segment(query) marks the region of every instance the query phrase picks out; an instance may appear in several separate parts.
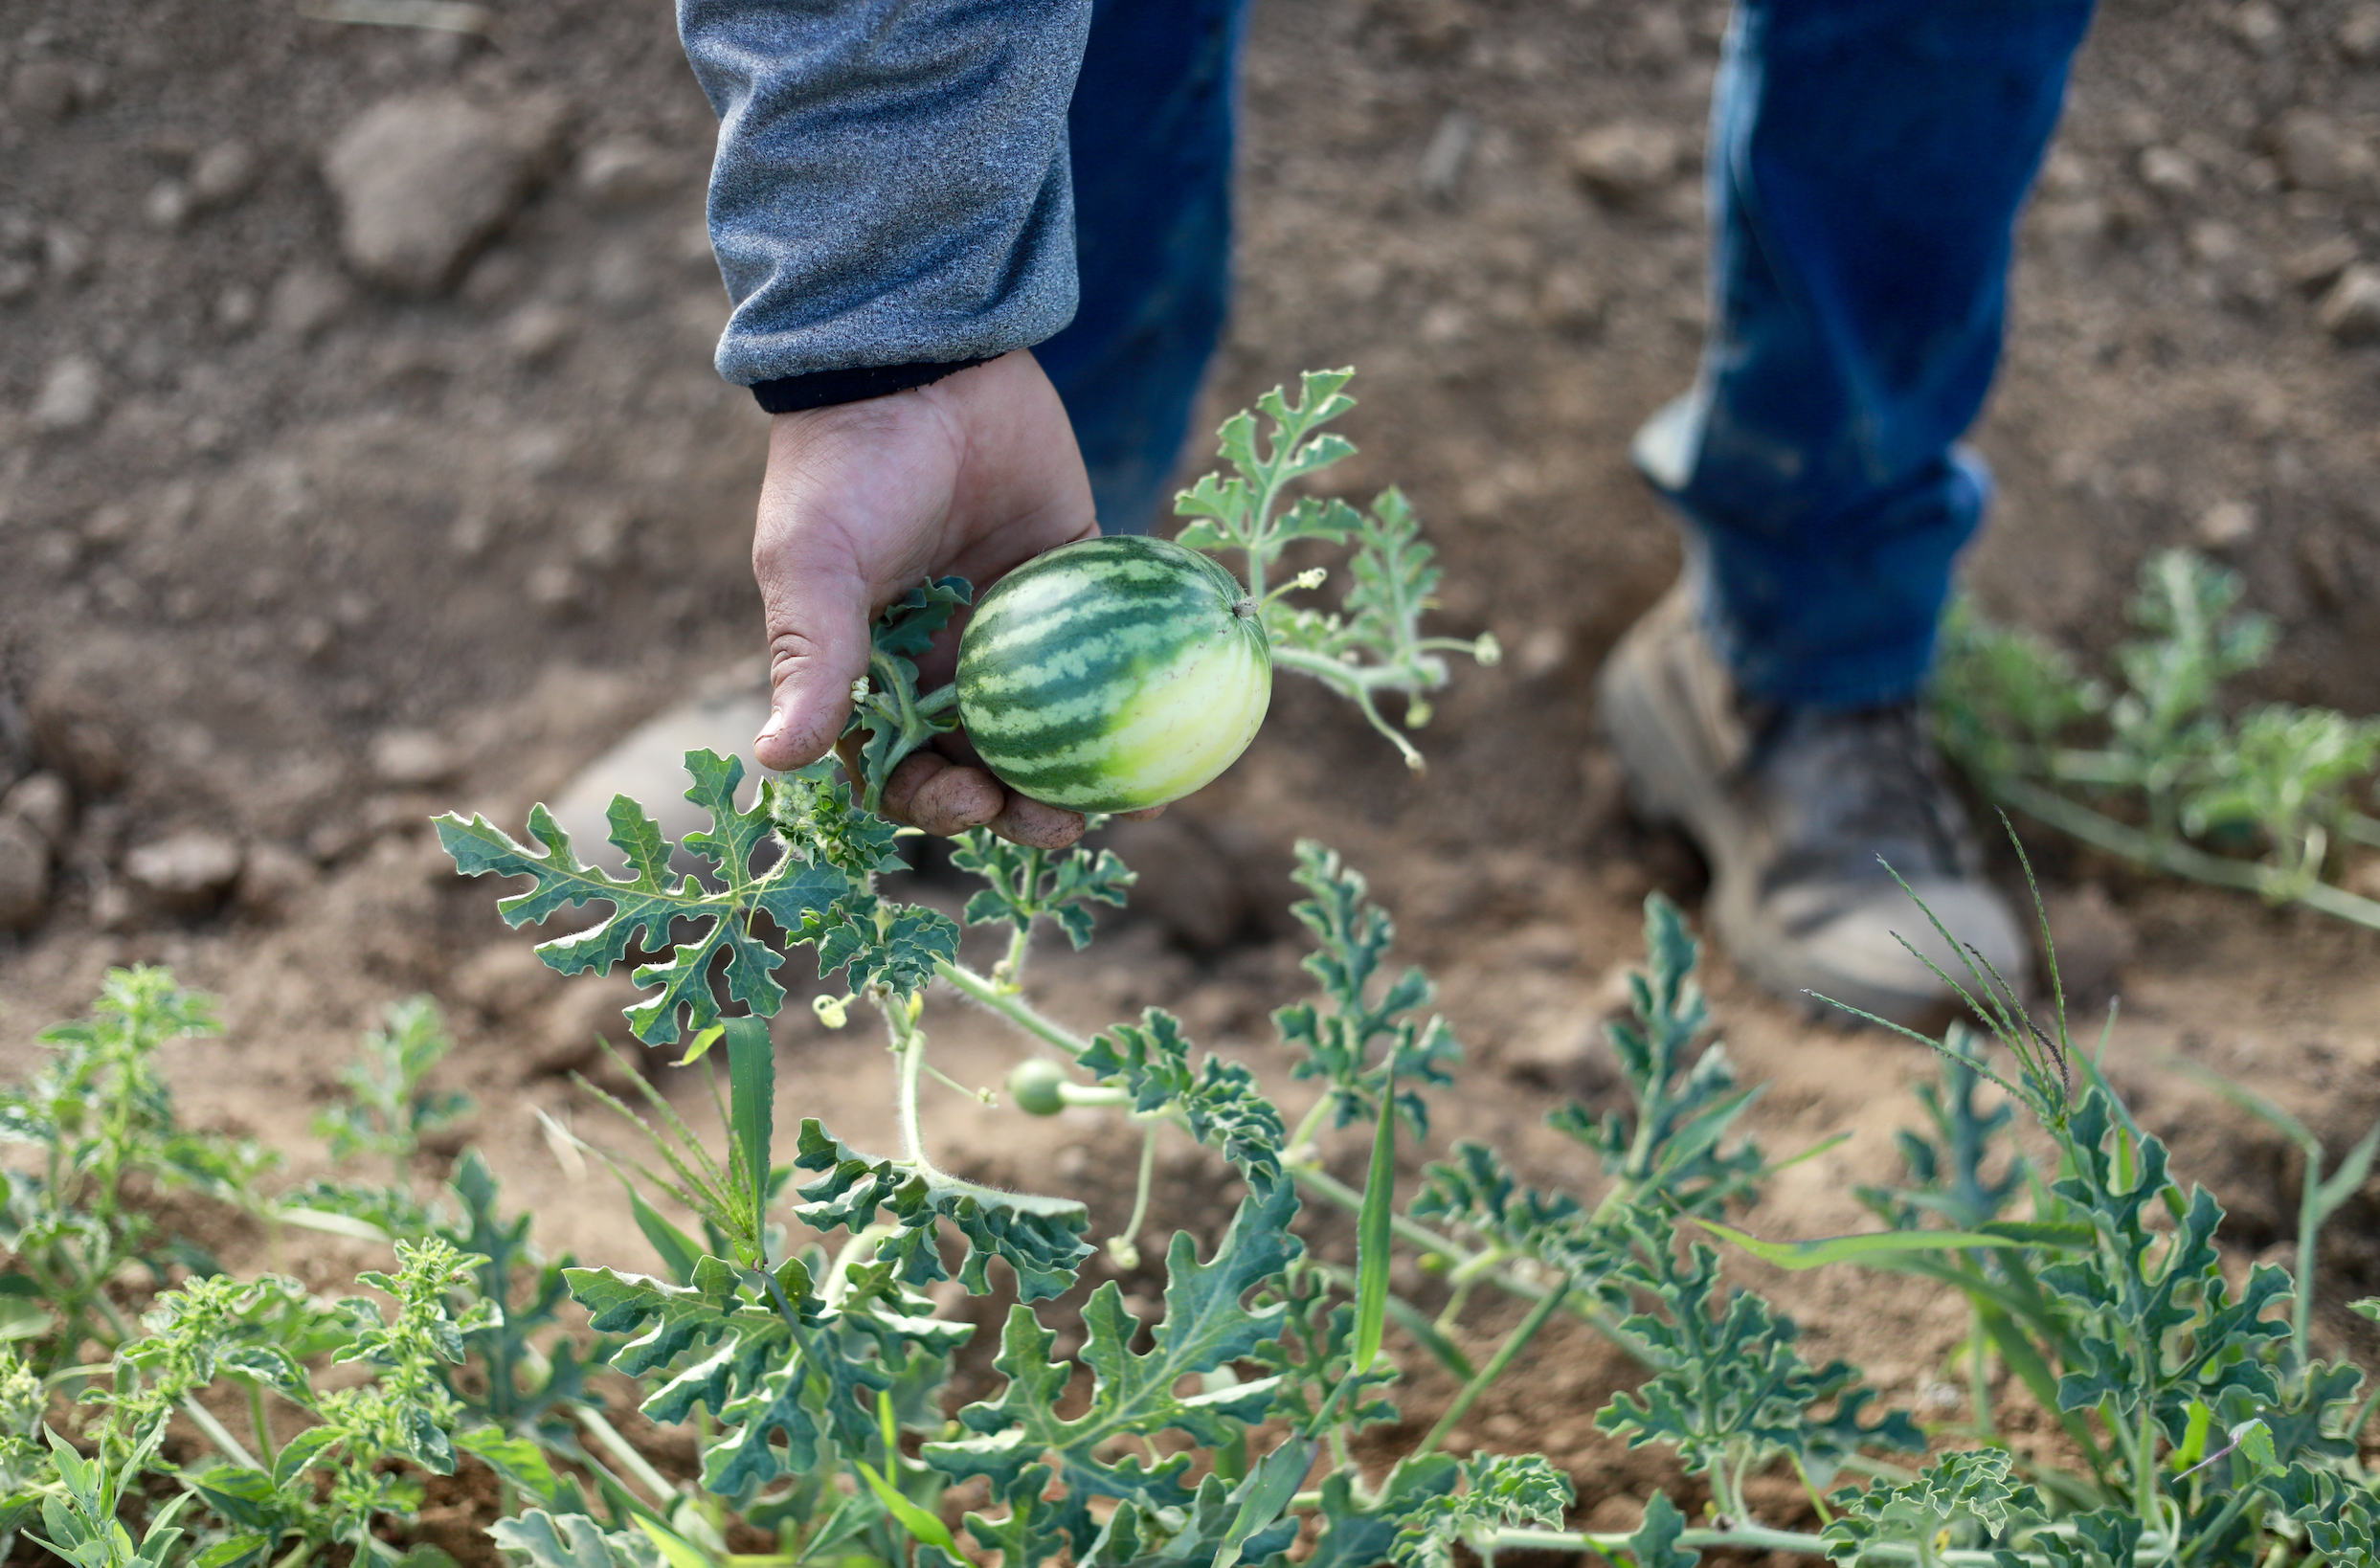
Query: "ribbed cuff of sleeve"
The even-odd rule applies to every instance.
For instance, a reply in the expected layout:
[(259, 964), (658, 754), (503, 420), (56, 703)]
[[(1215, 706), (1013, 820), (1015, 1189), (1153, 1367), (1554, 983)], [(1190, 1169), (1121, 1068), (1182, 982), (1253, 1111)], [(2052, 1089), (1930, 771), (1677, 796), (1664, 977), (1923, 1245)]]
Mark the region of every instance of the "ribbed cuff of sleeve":
[(805, 411), (874, 398), (932, 384), (958, 371), (989, 362), (987, 356), (961, 360), (833, 370), (756, 382), (750, 388), (762, 410), (773, 414)]

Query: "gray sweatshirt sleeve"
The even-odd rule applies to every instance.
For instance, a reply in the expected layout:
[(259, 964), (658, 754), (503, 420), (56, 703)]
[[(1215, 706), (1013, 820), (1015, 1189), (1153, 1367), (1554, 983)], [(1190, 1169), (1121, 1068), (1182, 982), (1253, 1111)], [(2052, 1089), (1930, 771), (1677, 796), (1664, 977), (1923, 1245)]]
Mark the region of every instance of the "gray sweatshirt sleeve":
[(745, 385), (827, 370), (987, 358), (1049, 338), (1069, 321), (1077, 302), (1067, 115), (1089, 24), (1090, 0), (678, 0), (679, 29), (690, 62), (721, 123), (707, 203), (710, 235), (734, 308), (715, 357), (723, 377)]

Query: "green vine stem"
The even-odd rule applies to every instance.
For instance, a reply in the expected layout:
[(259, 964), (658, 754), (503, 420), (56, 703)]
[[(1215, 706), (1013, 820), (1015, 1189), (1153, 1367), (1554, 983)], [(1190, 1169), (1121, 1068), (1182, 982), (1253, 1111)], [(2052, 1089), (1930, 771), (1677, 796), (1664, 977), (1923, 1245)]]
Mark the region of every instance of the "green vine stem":
[(1491, 1358), (1460, 1391), (1434, 1424), (1400, 1465), (1434, 1452), (1464, 1418), (1486, 1390), (1500, 1378), (1522, 1349), (1531, 1341), (1567, 1297), (1571, 1282), (1566, 1276), (1536, 1302), (1521, 1323), (1504, 1339)]
[(1990, 781), (1989, 790), (2002, 803), (2068, 835), (2136, 864), (2213, 885), (2255, 893), (2278, 903), (2297, 902), (2329, 915), (2380, 930), (2380, 903), (2311, 878), (2290, 876), (2274, 866), (2217, 856), (2121, 822), (2028, 780), (2004, 776)]
[[(1826, 1558), (1828, 1543), (1818, 1534), (1750, 1525), (1684, 1529), (1674, 1542), (1681, 1548), (1784, 1552), (1816, 1558)], [(1530, 1529), (1502, 1529), (1486, 1534), (1481, 1556), (1503, 1551), (1592, 1553), (1608, 1560), (1630, 1560), (1632, 1534), (1564, 1532)], [(2012, 1556), (2019, 1561), (2046, 1565), (2054, 1559), (2019, 1550), (2006, 1555), (1987, 1550), (1943, 1549), (1931, 1553), (1931, 1560), (1950, 1568), (1997, 1568)], [(1881, 1540), (1861, 1547), (1866, 1560), (1917, 1563), (1927, 1559), (1918, 1547)], [(2167, 1562), (2173, 1557), (2174, 1544), (2169, 1538), (2144, 1535), (2132, 1554), (2132, 1563), (2143, 1566)]]

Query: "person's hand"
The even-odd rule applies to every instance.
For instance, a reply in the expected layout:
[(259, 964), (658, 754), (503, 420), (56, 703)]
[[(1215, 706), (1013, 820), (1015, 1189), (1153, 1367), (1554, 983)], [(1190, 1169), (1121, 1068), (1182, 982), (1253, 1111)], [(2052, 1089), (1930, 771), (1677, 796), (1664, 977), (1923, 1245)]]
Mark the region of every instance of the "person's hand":
[[(840, 406), (775, 416), (752, 549), (771, 648), (772, 714), (753, 746), (762, 766), (784, 771), (813, 763), (834, 745), (852, 710), (851, 686), (868, 671), (871, 619), (882, 607), (929, 576), (962, 574), (981, 592), (1006, 571), (1042, 551), (1098, 533), (1087, 473), (1063, 405), (1030, 352), (1018, 351), (913, 391)], [(1065, 847), (1083, 832), (1083, 817), (1010, 793), (960, 744), (913, 753), (887, 779), (882, 805), (890, 818), (943, 836), (984, 825), (1013, 841), (1043, 848)], [(955, 663), (956, 622), (920, 663), (921, 688), (949, 681)]]

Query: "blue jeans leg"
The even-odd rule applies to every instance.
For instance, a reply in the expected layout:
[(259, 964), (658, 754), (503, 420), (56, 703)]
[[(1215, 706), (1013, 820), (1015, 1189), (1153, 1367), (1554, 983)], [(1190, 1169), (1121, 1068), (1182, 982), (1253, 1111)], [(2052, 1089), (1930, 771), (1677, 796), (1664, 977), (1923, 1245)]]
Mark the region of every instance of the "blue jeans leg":
[(1852, 706), (1906, 697), (1923, 680), (1954, 556), (1978, 526), (1989, 494), (1987, 471), (1955, 444), (1980, 410), (2000, 350), (2013, 221), (2055, 125), (2070, 59), (2089, 22), (2091, 0), (1741, 0), (1718, 80), (1710, 150), (1713, 320), (1695, 386), (1638, 432), (1636, 464), (1684, 517), (1715, 640), (1744, 689), (1784, 703)]
[(1089, 472), (1101, 525), (1107, 532), (1147, 533), (1171, 500), (1165, 491), (1182, 449), (1201, 379), (1220, 336), (1227, 299), (1236, 68), (1246, 0), (1098, 0), (1069, 119), (1082, 301), (1072, 324), (1034, 350), (1067, 408)]

